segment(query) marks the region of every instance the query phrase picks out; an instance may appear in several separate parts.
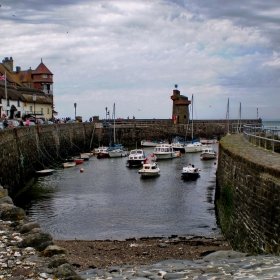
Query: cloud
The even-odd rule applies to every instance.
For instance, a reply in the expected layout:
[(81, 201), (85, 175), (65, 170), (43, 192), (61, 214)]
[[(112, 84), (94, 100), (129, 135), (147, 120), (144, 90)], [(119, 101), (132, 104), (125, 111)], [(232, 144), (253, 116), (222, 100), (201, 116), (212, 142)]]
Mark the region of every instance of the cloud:
[(135, 115), (139, 118), (172, 118), (172, 103), (170, 99), (174, 84), (178, 84), (182, 94), (190, 97), (193, 93), (197, 107), (197, 118), (204, 119), (225, 118), (227, 99), (230, 99), (232, 115), (237, 117), (240, 101), (244, 108), (244, 118), (254, 118), (258, 107), (262, 117), (273, 118), (280, 100), (278, 92), (279, 86), (279, 33), (278, 6), (276, 1), (223, 1), (217, 0), (183, 1), (73, 1), (48, 1), (43, 6), (41, 1), (6, 1), (1, 2), (1, 38), (0, 52), (3, 57), (12, 56), (16, 64), (24, 69), (37, 67), (41, 59), (54, 75), (55, 110), (59, 112), (59, 117), (74, 116), (73, 104), (75, 101), (86, 119), (94, 115), (105, 117), (105, 107), (112, 107), (115, 102), (119, 118)]

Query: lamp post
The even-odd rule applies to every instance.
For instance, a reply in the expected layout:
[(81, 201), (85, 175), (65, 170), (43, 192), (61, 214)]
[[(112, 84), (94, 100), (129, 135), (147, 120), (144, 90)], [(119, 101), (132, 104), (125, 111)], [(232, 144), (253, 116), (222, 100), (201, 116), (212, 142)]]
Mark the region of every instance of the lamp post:
[(76, 111), (77, 103), (74, 103), (75, 115), (75, 122), (76, 120)]
[(107, 107), (105, 107), (106, 113), (106, 124), (107, 122)]
[(33, 94), (34, 108), (35, 122), (35, 124), (37, 124), (36, 117), (36, 112), (35, 105), (37, 97), (36, 94)]

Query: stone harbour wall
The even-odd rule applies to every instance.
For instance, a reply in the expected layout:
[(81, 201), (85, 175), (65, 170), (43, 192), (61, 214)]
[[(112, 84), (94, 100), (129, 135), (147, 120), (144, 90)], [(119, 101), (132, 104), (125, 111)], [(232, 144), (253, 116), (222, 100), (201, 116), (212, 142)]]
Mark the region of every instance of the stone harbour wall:
[(80, 123), (76, 124), (67, 124), (49, 125), (22, 127), (1, 130), (0, 145), (0, 183), (8, 188), (9, 195), (13, 196), (21, 190), (31, 177), (35, 175), (35, 171), (44, 169), (50, 166), (61, 166), (61, 162), (68, 156), (90, 151), (90, 143), (94, 136), (94, 125), (89, 123)]
[(223, 233), (234, 250), (253, 253), (265, 253), (279, 255), (280, 251), (280, 178), (280, 154), (256, 147), (249, 143), (244, 141), (242, 134), (234, 134), (222, 138), (219, 144), (219, 154), (216, 180), (217, 180), (215, 198), (218, 220)]

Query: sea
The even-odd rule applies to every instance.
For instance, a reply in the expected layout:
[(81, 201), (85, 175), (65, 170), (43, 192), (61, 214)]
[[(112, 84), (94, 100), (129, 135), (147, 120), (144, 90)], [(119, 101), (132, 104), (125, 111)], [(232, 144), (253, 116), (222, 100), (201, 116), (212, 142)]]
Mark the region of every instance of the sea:
[[(94, 156), (84, 163), (73, 168), (64, 169), (59, 165), (52, 176), (34, 178), (28, 191), (15, 199), (15, 204), (24, 209), (30, 220), (39, 222), (43, 230), (52, 234), (55, 239), (62, 240), (102, 240), (106, 239), (115, 240), (124, 240), (128, 238), (153, 237), (167, 237), (174, 234), (180, 236), (197, 235), (213, 237), (220, 234), (220, 229), (216, 218), (214, 200), (216, 181), (215, 173), (217, 168), (218, 160), (201, 161), (199, 152), (184, 154), (179, 158), (157, 161), (162, 173), (158, 178), (142, 179), (138, 173), (138, 168), (126, 168), (126, 158), (104, 159), (98, 159)], [(201, 169), (200, 176), (196, 181), (185, 181), (181, 179), (181, 169), (190, 163)], [(263, 126), (280, 129), (280, 120), (263, 120)], [(152, 159), (153, 148), (148, 147), (144, 149), (147, 158)], [(218, 144), (213, 144), (216, 151), (218, 151)], [(80, 172), (80, 168), (84, 168), (84, 172)]]
[(279, 120), (275, 119), (269, 120), (270, 119), (266, 119), (262, 121), (262, 123), (265, 128), (270, 127), (272, 127), (276, 129), (280, 129), (280, 118)]
[[(114, 240), (124, 240), (128, 238), (153, 237), (167, 237), (171, 235), (185, 236), (196, 235), (213, 237), (221, 234), (216, 219), (214, 201), (216, 179), (215, 174), (217, 166), (217, 159), (205, 161), (200, 159), (200, 153), (187, 153), (178, 158), (157, 161), (161, 171), (160, 177), (142, 179), (138, 173), (139, 168), (126, 168), (126, 158), (110, 158), (98, 159), (94, 156), (77, 167), (63, 169), (59, 166), (51, 176), (34, 178), (34, 182), (27, 192), (18, 197), (14, 202), (18, 206), (24, 209), (30, 220), (38, 222), (43, 230), (50, 233), (56, 240), (103, 240), (107, 239)], [(193, 181), (186, 181), (181, 178), (181, 169), (190, 163), (201, 169), (200, 177)], [(143, 148), (147, 157), (152, 160), (153, 147)], [(218, 144), (213, 144), (217, 152)], [(84, 168), (84, 172), (80, 172), (80, 168)]]

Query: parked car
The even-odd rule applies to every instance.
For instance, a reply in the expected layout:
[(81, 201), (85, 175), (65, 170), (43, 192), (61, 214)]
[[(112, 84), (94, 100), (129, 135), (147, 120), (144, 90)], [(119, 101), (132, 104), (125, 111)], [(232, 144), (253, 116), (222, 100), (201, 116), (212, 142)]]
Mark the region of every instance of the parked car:
[(43, 124), (53, 124), (53, 122), (51, 121), (44, 121)]
[[(11, 127), (11, 128), (19, 126), (19, 122), (17, 120), (9, 119), (8, 118), (9, 127)], [(3, 129), (4, 128), (3, 123), (4, 122), (0, 122), (0, 129)]]

